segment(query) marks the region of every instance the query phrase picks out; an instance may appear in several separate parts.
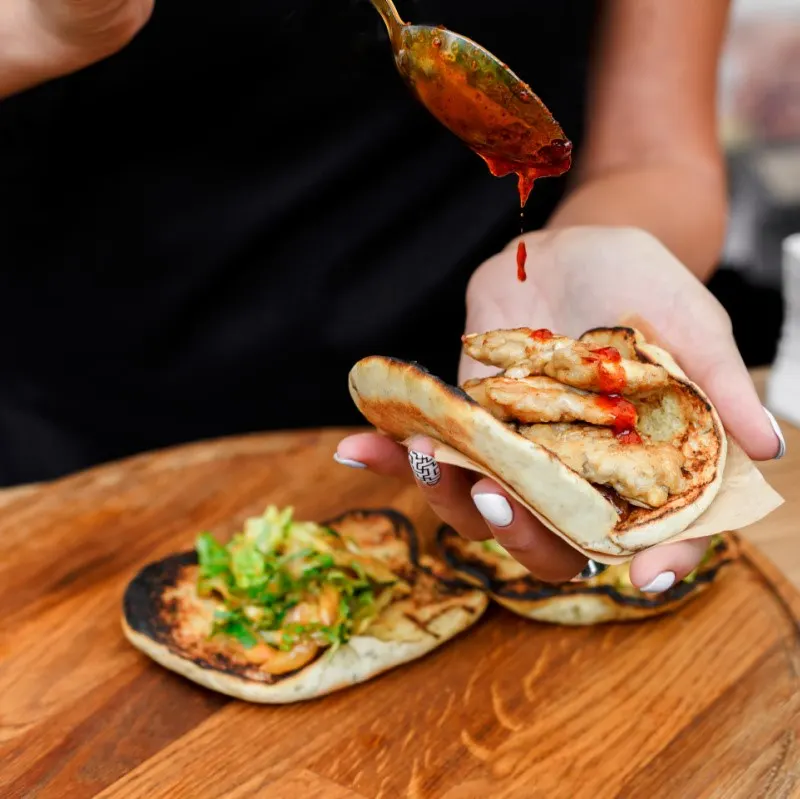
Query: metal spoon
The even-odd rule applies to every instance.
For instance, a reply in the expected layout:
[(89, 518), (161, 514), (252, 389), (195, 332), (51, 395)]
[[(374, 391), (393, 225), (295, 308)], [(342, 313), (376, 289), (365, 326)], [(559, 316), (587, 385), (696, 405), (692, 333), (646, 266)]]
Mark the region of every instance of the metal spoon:
[(391, 0), (370, 0), (387, 26), (397, 68), (418, 99), (437, 119), (462, 140), (486, 162), (492, 174), (498, 177), (517, 173), (521, 205), (525, 205), (535, 180), (540, 177), (561, 175), (570, 168), (572, 145), (546, 107), (525, 83), (503, 63), (474, 41), (441, 27), (411, 25), (403, 22)]

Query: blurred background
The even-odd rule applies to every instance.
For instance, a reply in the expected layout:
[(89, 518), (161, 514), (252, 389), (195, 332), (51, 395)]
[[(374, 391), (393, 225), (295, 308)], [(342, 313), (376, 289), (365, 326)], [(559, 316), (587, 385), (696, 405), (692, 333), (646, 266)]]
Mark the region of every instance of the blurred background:
[(781, 243), (786, 236), (800, 231), (800, 2), (796, 0), (734, 0), (726, 50), (721, 65), (720, 122), (729, 168), (731, 212), (722, 265), (709, 286), (732, 316), (737, 341), (749, 367), (772, 363), (781, 331), (784, 314)]

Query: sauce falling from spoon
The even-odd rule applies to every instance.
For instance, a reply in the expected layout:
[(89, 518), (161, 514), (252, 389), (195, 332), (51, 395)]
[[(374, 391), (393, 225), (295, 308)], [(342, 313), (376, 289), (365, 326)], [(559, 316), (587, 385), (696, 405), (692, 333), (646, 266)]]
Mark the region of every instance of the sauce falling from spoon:
[(520, 282), (524, 282), (527, 278), (526, 270), (527, 250), (524, 240), (520, 240), (518, 243), (516, 258), (517, 268), (517, 278)]
[[(386, 24), (398, 71), (416, 96), (429, 112), (485, 161), (491, 174), (497, 177), (516, 174), (521, 207), (523, 211), (537, 178), (561, 176), (571, 168), (572, 145), (546, 106), (509, 67), (476, 42), (440, 26), (417, 26), (403, 22), (391, 0), (371, 0)], [(524, 248), (518, 248), (518, 263), (522, 252), (523, 266), (517, 270), (521, 280), (525, 279)]]

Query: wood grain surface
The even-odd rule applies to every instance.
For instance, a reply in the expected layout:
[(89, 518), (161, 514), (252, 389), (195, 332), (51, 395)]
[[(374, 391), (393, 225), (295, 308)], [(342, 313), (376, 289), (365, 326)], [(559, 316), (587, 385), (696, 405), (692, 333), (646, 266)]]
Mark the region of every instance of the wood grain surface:
[[(280, 707), (252, 706), (210, 693), (154, 664), (125, 642), (119, 625), (120, 601), (126, 583), (144, 563), (192, 546), (196, 533), (205, 528), (225, 537), (269, 503), (294, 504), (298, 518), (326, 519), (348, 508), (391, 506), (410, 516), (429, 540), (437, 521), (421, 506), (414, 486), (337, 466), (330, 458), (344, 430), (256, 436), (194, 445), (106, 466), (48, 485), (0, 493), (0, 600), (0, 797), (203, 797), (471, 799), (481, 797), (790, 797), (800, 791), (800, 649), (796, 619), (800, 601), (790, 581), (758, 552), (736, 564), (716, 589), (669, 618), (632, 625), (570, 630), (534, 624), (494, 606), (476, 627), (425, 658), (362, 685), (309, 703)], [(800, 434), (789, 430), (789, 456), (766, 469), (788, 503), (750, 535), (768, 545), (776, 541), (776, 524), (792, 530), (800, 508), (789, 488), (800, 472)]]

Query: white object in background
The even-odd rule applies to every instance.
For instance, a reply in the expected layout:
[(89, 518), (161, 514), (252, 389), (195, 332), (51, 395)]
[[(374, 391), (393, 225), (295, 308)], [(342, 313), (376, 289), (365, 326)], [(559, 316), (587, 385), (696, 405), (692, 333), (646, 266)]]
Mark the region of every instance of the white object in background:
[(781, 334), (775, 361), (768, 380), (766, 402), (767, 406), (775, 415), (800, 427), (800, 232), (786, 238), (783, 242), (783, 259), (782, 264), (784, 308), (784, 317)]

